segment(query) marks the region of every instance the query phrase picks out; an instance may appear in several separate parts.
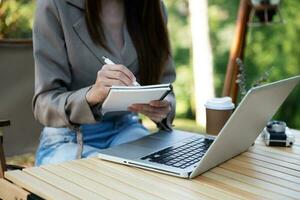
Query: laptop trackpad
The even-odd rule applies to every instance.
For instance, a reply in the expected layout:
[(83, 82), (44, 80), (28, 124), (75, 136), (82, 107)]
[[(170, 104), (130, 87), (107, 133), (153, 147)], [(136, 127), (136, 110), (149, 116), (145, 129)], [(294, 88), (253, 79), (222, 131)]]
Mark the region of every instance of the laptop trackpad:
[(178, 142), (191, 136), (192, 135), (185, 132), (179, 131), (174, 131), (172, 132), (158, 132), (146, 137), (136, 141), (130, 143), (130, 144), (148, 148), (155, 149), (160, 149), (174, 144)]
[(164, 132), (160, 132), (150, 135), (138, 140), (111, 148), (107, 149), (101, 151), (101, 153), (107, 154), (113, 156), (120, 157), (128, 159), (134, 159), (139, 158), (146, 155), (167, 147), (172, 145), (180, 141), (193, 135), (189, 133), (180, 131), (173, 131), (172, 133)]

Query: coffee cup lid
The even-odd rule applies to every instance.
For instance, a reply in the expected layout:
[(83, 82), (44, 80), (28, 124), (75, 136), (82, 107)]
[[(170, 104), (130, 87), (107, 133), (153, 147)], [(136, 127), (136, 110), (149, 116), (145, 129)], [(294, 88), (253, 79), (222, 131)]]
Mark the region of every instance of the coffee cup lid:
[(207, 109), (220, 110), (230, 110), (235, 108), (235, 106), (230, 97), (224, 97), (222, 98), (214, 98), (210, 99), (206, 102), (205, 106)]

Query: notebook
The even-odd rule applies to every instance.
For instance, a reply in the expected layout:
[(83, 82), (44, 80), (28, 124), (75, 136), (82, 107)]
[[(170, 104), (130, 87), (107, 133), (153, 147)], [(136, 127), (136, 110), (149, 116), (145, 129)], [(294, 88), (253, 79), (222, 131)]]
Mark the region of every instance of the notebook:
[(159, 85), (137, 86), (112, 86), (107, 97), (102, 105), (102, 109), (101, 110), (102, 114), (104, 114), (110, 112), (124, 111), (128, 111), (128, 107), (132, 105), (133, 104), (147, 104), (155, 100), (163, 100), (172, 90), (172, 85), (170, 84), (157, 84)]

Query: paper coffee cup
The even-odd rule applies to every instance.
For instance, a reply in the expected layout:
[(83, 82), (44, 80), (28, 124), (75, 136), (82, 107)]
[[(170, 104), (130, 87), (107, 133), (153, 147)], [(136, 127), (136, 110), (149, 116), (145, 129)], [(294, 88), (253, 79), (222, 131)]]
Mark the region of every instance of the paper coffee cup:
[(230, 97), (225, 97), (221, 98), (214, 98), (207, 101), (205, 105), (206, 109), (206, 131), (208, 134), (217, 135), (223, 127), (233, 112), (235, 106)]

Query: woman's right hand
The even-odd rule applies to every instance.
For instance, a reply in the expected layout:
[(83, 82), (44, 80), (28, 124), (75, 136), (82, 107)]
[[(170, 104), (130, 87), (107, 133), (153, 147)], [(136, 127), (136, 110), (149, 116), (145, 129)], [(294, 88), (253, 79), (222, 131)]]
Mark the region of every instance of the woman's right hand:
[(108, 94), (109, 90), (111, 86), (132, 86), (134, 81), (136, 81), (136, 79), (132, 72), (129, 69), (122, 65), (104, 65), (101, 70), (99, 70), (97, 74), (97, 78), (95, 83), (86, 95), (87, 102), (88, 102), (90, 106), (93, 106), (99, 103), (103, 103)]

